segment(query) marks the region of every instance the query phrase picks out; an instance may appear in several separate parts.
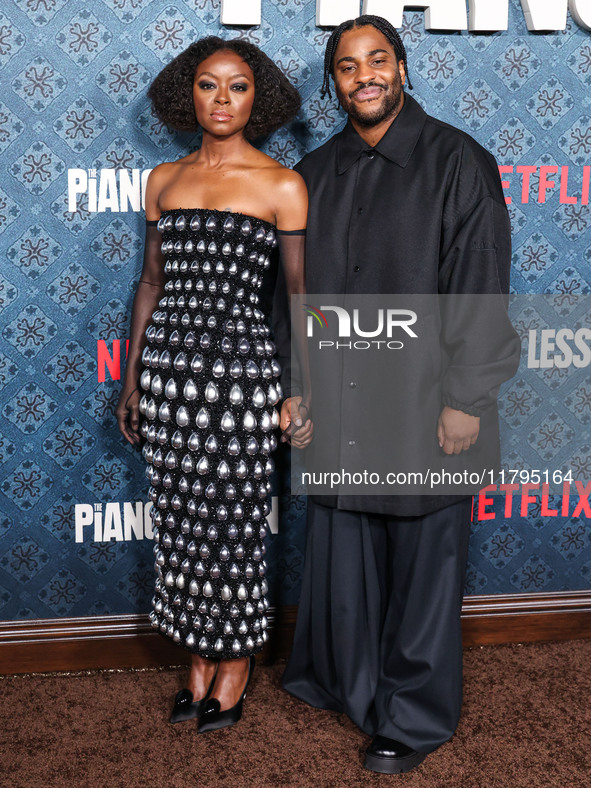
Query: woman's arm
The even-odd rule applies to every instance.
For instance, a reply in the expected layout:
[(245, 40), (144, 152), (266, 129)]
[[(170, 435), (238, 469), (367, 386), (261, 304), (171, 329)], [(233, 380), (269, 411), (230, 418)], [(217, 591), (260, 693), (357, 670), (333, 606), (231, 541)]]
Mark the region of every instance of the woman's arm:
[[(305, 230), (307, 222), (308, 200), (307, 190), (303, 179), (299, 174), (285, 169), (280, 187), (276, 191), (277, 199), (276, 218), (282, 270), (289, 303), (292, 295), (305, 295)], [(309, 417), (311, 392), (306, 340), (305, 335), (305, 316), (301, 307), (298, 313), (291, 316), (292, 336), (302, 388), (302, 396), (290, 397), (283, 403), (281, 417), (282, 441), (288, 440), (296, 447), (303, 448), (311, 441), (314, 428)], [(283, 320), (290, 320), (286, 314)]]
[(145, 209), (146, 219), (146, 229), (143, 264), (133, 303), (132, 309), (129, 344), (123, 385), (115, 412), (119, 428), (128, 442), (134, 445), (139, 443), (139, 401), (141, 397), (139, 382), (142, 367), (141, 356), (147, 343), (145, 332), (151, 321), (152, 315), (164, 293), (165, 276), (164, 269), (164, 257), (161, 251), (161, 234), (155, 225), (160, 215), (158, 198), (161, 188), (162, 175), (157, 166), (149, 175), (146, 187)]

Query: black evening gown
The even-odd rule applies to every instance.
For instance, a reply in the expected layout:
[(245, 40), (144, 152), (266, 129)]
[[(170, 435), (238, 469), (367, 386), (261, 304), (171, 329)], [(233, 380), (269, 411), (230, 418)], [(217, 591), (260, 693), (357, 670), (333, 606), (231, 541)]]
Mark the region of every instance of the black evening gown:
[(152, 503), (156, 579), (150, 619), (155, 629), (192, 652), (211, 658), (238, 658), (259, 652), (267, 638), (267, 606), (263, 539), (267, 528), (269, 477), (273, 467), (270, 455), (278, 442), (272, 430), (280, 424), (275, 406), (281, 398), (275, 349), (257, 294), (277, 243), (275, 226), (258, 218), (233, 212), (198, 209), (165, 210), (158, 223), (167, 278), (164, 294), (146, 332), (148, 343), (141, 358), (145, 368), (141, 376), (144, 449)]

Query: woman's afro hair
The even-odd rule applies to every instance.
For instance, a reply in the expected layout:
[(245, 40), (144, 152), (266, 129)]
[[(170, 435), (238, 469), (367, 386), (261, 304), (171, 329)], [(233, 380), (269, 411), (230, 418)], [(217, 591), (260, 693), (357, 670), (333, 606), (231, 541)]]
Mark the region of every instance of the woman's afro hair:
[(248, 64), (254, 74), (255, 94), (251, 115), (244, 131), (246, 137), (252, 139), (267, 135), (282, 126), (294, 117), (301, 105), (301, 99), (297, 90), (270, 58), (252, 43), (242, 40), (224, 40), (218, 37), (212, 36), (197, 40), (168, 64), (156, 77), (149, 88), (147, 94), (152, 103), (154, 113), (161, 122), (174, 129), (181, 131), (196, 131), (199, 127), (196, 119), (193, 101), (193, 87), (194, 75), (198, 65), (217, 51), (228, 50), (237, 54)]

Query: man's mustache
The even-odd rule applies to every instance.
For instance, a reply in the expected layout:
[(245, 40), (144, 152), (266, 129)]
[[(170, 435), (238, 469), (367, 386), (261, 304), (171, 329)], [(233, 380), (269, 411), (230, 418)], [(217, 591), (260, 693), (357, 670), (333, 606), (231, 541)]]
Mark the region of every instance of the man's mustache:
[(372, 81), (373, 82), (366, 83), (348, 94), (349, 98), (353, 98), (357, 93), (370, 87), (377, 87), (383, 90), (387, 90), (387, 85), (382, 84)]

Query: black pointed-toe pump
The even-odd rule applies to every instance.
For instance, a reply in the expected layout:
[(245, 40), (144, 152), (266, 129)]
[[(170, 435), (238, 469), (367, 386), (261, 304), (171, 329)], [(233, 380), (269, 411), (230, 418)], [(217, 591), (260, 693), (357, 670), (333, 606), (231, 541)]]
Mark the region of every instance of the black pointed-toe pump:
[(217, 672), (217, 667), (204, 697), (196, 701), (193, 701), (193, 694), (189, 689), (185, 688), (179, 691), (175, 697), (174, 704), (169, 722), (173, 724), (180, 722), (200, 717), (205, 707), (205, 704), (213, 688)]
[(247, 689), (255, 666), (255, 658), (253, 654), (249, 658), (249, 667), (247, 680), (243, 691), (239, 699), (235, 705), (229, 709), (221, 711), (219, 699), (215, 698), (208, 698), (206, 702), (202, 713), (199, 718), (198, 733), (204, 733), (208, 731), (216, 730), (233, 725), (240, 720), (242, 713), (242, 708)]

